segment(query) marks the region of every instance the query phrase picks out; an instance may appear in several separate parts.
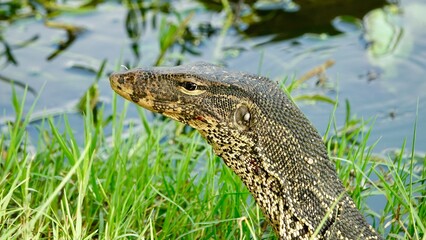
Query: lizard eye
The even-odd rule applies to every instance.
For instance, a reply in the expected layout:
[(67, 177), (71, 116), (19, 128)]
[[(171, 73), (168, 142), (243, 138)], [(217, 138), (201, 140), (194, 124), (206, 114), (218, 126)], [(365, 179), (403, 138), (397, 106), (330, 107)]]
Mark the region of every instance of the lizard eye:
[(181, 82), (181, 86), (184, 88), (189, 91), (193, 91), (197, 89), (197, 84), (196, 84), (192, 82), (187, 81), (182, 83)]

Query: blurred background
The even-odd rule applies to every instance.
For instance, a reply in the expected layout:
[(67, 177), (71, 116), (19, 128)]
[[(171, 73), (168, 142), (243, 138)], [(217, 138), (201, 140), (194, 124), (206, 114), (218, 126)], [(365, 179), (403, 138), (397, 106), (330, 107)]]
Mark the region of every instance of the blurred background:
[[(155, 0), (151, 1), (63, 0), (31, 0), (25, 1), (1, 0), (0, 8), (0, 126), (5, 127), (7, 122), (14, 119), (14, 111), (12, 101), (13, 87), (21, 100), (27, 87), (25, 106), (27, 111), (36, 100), (30, 131), (37, 140), (37, 126), (44, 116), (57, 117), (65, 113), (76, 132), (83, 134), (82, 118), (79, 109), (88, 90), (93, 96), (93, 108), (104, 106), (106, 114), (111, 112), (110, 106), (113, 93), (109, 86), (108, 74), (126, 67), (151, 66), (159, 65), (166, 66), (202, 61), (223, 65), (230, 69), (244, 71), (269, 77), (272, 81), (283, 82), (288, 85), (297, 80), (297, 86), (292, 93), (297, 103), (322, 134), (326, 132), (327, 125), (335, 107), (334, 102), (338, 102), (335, 115), (337, 125), (346, 125), (349, 117), (358, 121), (368, 121), (374, 126), (369, 141), (373, 144), (378, 141), (374, 152), (386, 154), (389, 149), (400, 148), (405, 138), (410, 148), (416, 119), (418, 120), (416, 151), (426, 152), (426, 2), (422, 0), (361, 0), (267, 0), (251, 1), (247, 0), (197, 1), (182, 0), (174, 1)], [(136, 107), (131, 105), (129, 117), (137, 117)]]

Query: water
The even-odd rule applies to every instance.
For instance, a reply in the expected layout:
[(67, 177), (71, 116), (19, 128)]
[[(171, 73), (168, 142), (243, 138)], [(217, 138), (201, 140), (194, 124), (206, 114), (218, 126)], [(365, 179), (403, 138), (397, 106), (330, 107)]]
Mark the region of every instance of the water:
[[(390, 10), (386, 1), (367, 1), (361, 4), (356, 1), (346, 1), (345, 5), (331, 2), (318, 5), (281, 6), (265, 5), (232, 4), (241, 17), (229, 31), (222, 33), (222, 28), (226, 23), (226, 14), (210, 2), (176, 1), (171, 3), (171, 9), (179, 13), (181, 19), (194, 12), (189, 24), (192, 34), (183, 47), (177, 44), (167, 52), (164, 65), (171, 65), (180, 62), (204, 61), (223, 64), (232, 69), (262, 74), (274, 80), (282, 80), (286, 76), (300, 76), (331, 58), (336, 64), (326, 71), (327, 81), (325, 87), (316, 87), (313, 79), (293, 94), (321, 94), (340, 101), (336, 115), (338, 124), (343, 124), (345, 111), (344, 100), (349, 100), (353, 114), (364, 119), (374, 121), (371, 144), (380, 139), (374, 152), (382, 152), (388, 148), (400, 148), (404, 139), (411, 141), (415, 119), (418, 121), (416, 151), (426, 152), (426, 27), (426, 2), (419, 0), (407, 0)], [(161, 10), (167, 9), (169, 3), (165, 2), (161, 8), (147, 7), (146, 11), (130, 11), (125, 6), (107, 1), (89, 10), (61, 14), (51, 20), (84, 28), (68, 48), (51, 59), (59, 44), (67, 39), (67, 34), (64, 30), (46, 27), (41, 19), (31, 18), (16, 21), (11, 25), (3, 24), (2, 38), (10, 45), (16, 65), (6, 59), (6, 55), (0, 55), (0, 105), (2, 122), (14, 116), (11, 101), (11, 84), (3, 79), (11, 79), (29, 85), (36, 93), (27, 95), (26, 109), (39, 97), (36, 107), (37, 115), (52, 112), (70, 112), (83, 94), (94, 81), (96, 75), (91, 69), (96, 71), (103, 60), (107, 60), (106, 73), (113, 72), (121, 64), (128, 66), (149, 66), (155, 63), (160, 53), (159, 44), (159, 27), (163, 19), (176, 24), (178, 17), (174, 14), (168, 14)], [(325, 131), (333, 106), (326, 103), (297, 102), (321, 133)], [(112, 94), (106, 74), (99, 82), (102, 103), (109, 105)], [(372, 42), (366, 36), (367, 23), (372, 25), (369, 31), (386, 36)], [(78, 133), (83, 131), (77, 113), (73, 112), (71, 123)], [(131, 116), (136, 116), (135, 107), (131, 107)], [(88, 66), (89, 70), (75, 67), (78, 65)], [(22, 95), (23, 89), (17, 86), (18, 95)], [(380, 17), (368, 19), (374, 13)], [(7, 48), (3, 45), (0, 52), (4, 52)], [(30, 42), (24, 46), (19, 45), (26, 41)], [(384, 10), (391, 12), (383, 15)], [(380, 50), (372, 50), (373, 46)]]

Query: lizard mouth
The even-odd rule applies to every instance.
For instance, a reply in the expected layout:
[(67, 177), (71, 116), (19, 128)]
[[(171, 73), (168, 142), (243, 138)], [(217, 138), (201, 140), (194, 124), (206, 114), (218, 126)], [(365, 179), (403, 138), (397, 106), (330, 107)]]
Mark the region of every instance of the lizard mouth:
[(143, 96), (140, 94), (135, 93), (131, 84), (127, 81), (126, 81), (123, 73), (117, 72), (119, 73), (113, 73), (109, 76), (110, 84), (111, 88), (119, 95), (124, 98), (137, 104), (142, 107), (147, 109), (151, 111), (158, 112), (153, 108), (154, 104), (154, 102), (153, 98), (148, 95)]
[(126, 99), (133, 102), (142, 107), (150, 111), (162, 114), (166, 116), (181, 122), (186, 123), (186, 122), (182, 117), (180, 111), (174, 111), (170, 110), (170, 101), (163, 101), (155, 98), (147, 91), (144, 92), (144, 94), (139, 94), (133, 90), (133, 86), (124, 79), (123, 74), (119, 73), (112, 73), (109, 78), (111, 87), (117, 94)]

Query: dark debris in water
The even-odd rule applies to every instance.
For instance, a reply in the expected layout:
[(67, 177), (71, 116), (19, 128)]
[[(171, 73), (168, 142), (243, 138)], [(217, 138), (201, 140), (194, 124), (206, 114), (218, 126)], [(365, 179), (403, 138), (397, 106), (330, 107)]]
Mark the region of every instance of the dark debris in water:
[(35, 96), (37, 96), (38, 93), (37, 92), (35, 89), (21, 81), (4, 76), (0, 74), (0, 81), (5, 82), (10, 85), (16, 86), (23, 89), (27, 89), (27, 91)]
[(57, 46), (57, 50), (56, 50), (47, 57), (48, 61), (53, 59), (72, 45), (79, 35), (83, 33), (85, 29), (84, 28), (84, 27), (72, 25), (72, 24), (56, 22), (52, 21), (46, 21), (45, 24), (48, 27), (61, 29), (66, 31), (67, 35), (67, 37), (65, 41), (60, 41)]
[[(270, 36), (274, 36), (273, 41), (278, 41), (295, 38), (308, 33), (335, 35), (347, 30), (338, 29), (333, 25), (333, 20), (341, 16), (346, 16), (343, 20), (348, 23), (359, 25), (359, 21), (355, 19), (362, 19), (364, 15), (373, 9), (380, 8), (388, 4), (386, 0), (372, 0), (360, 2), (355, 0), (335, 1), (273, 1), (269, 0), (255, 1), (247, 1), (231, 0), (231, 4), (235, 17), (235, 22), (243, 24), (236, 24), (236, 26), (241, 32), (250, 37)], [(221, 9), (220, 4), (209, 1), (201, 0), (201, 2), (211, 9)]]

